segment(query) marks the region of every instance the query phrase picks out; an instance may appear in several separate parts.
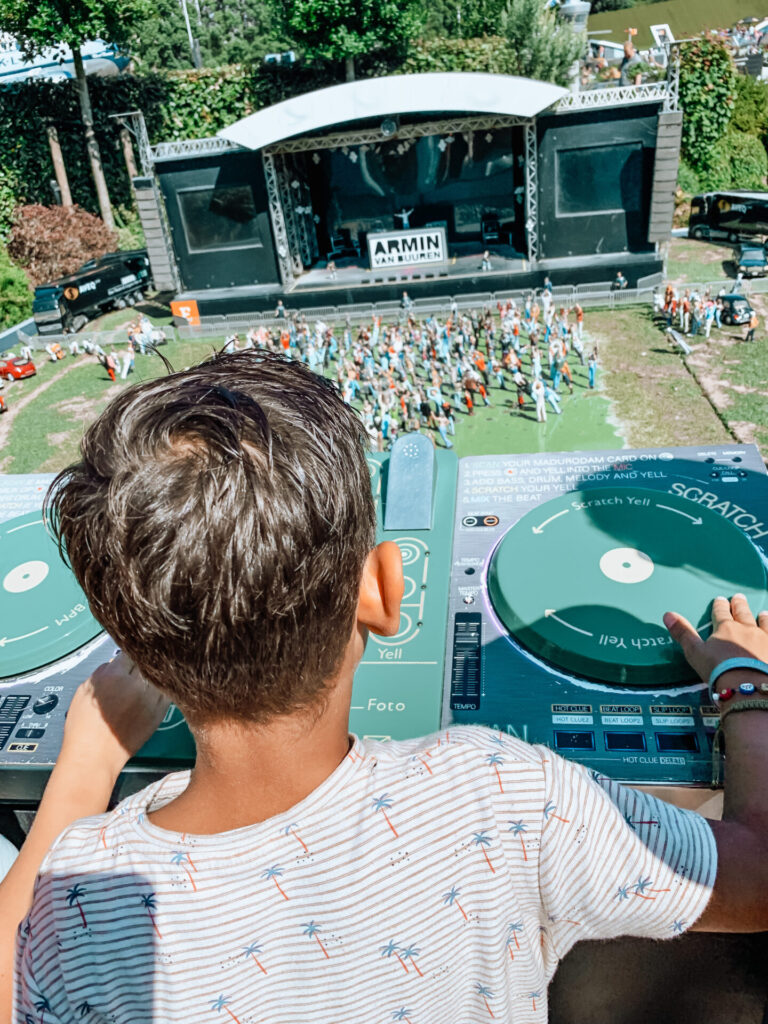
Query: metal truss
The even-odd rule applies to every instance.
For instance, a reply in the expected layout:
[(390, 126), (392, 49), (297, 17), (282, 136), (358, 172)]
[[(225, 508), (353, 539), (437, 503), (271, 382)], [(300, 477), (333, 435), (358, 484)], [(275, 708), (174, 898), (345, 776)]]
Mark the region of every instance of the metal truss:
[(243, 151), (243, 147), (223, 138), (217, 137), (208, 137), (206, 138), (163, 142), (151, 148), (151, 156), (154, 161), (159, 161), (191, 156), (217, 155), (228, 152)]
[(273, 154), (267, 150), (262, 150), (262, 159), (266, 184), (270, 218), (274, 235), (280, 275), (284, 288), (290, 289), (295, 282), (291, 252), (280, 195), (280, 186)]
[(138, 110), (116, 113), (109, 116), (127, 128), (133, 136), (137, 146), (139, 157), (139, 163), (143, 176), (152, 176), (153, 157), (143, 112)]
[(668, 68), (667, 83), (668, 87), (667, 96), (664, 103), (664, 112), (675, 112), (679, 110), (679, 95), (681, 56), (680, 41), (670, 45), (668, 51)]
[(288, 169), (283, 154), (277, 153), (274, 157), (280, 201), (282, 207), (293, 272), (296, 275), (300, 275), (305, 269), (302, 261), (301, 242), (297, 215), (295, 208), (296, 204), (289, 181)]
[(667, 103), (670, 90), (667, 81), (624, 86), (609, 86), (605, 88), (585, 89), (575, 93), (569, 93), (556, 103), (553, 109), (558, 113), (566, 113), (578, 110), (605, 108), (652, 102)]
[(272, 153), (293, 153), (314, 150), (340, 148), (346, 146), (351, 147), (363, 144), (373, 145), (391, 141), (399, 141), (433, 135), (457, 133), (465, 131), (478, 131), (532, 124), (532, 119), (503, 115), (487, 115), (480, 117), (463, 117), (411, 124), (401, 125), (392, 136), (383, 136), (379, 125), (364, 130), (341, 132), (331, 134), (282, 140), (268, 148)]
[(537, 260), (539, 252), (538, 217), (538, 153), (536, 127), (535, 121), (526, 125), (524, 134), (525, 148), (526, 227), (527, 250), (528, 258), (532, 263)]

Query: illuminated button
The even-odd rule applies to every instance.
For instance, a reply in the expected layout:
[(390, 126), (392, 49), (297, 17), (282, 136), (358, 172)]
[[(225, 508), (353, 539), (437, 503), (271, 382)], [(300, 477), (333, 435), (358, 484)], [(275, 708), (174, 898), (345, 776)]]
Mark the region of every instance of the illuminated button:
[(595, 742), (594, 733), (590, 731), (578, 732), (555, 731), (554, 735), (556, 749), (584, 750), (595, 750)]
[(32, 711), (36, 714), (41, 715), (50, 713), (58, 704), (59, 698), (54, 694), (48, 694), (38, 699), (32, 706)]
[(472, 595), (468, 595), (463, 598), (463, 603), (467, 605), (469, 605), (473, 604), (475, 599)]
[(751, 683), (747, 682), (739, 685), (739, 693), (746, 695), (754, 693), (756, 689), (755, 685)]
[(697, 753), (699, 749), (698, 736), (694, 733), (662, 733), (656, 732), (656, 741), (659, 752), (669, 752), (676, 751), (692, 753)]
[(646, 751), (646, 738), (644, 732), (606, 732), (604, 735), (605, 746), (608, 751)]

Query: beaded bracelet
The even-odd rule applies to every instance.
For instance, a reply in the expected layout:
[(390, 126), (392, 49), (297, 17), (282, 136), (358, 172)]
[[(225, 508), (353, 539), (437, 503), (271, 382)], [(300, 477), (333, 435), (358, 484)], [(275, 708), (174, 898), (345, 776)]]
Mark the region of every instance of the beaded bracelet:
[[(708, 691), (711, 700), (714, 695), (714, 685), (719, 677), (726, 672), (735, 669), (745, 669), (757, 671), (762, 673), (768, 675), (768, 663), (752, 658), (748, 658), (734, 657), (723, 661), (714, 668), (709, 676), (708, 685)], [(768, 687), (762, 692), (768, 692)]]
[(754, 699), (739, 702), (724, 708), (721, 714), (720, 721), (713, 740), (712, 759), (712, 788), (716, 788), (720, 783), (722, 743), (722, 725), (725, 718), (730, 714), (740, 711), (768, 711), (768, 700)]

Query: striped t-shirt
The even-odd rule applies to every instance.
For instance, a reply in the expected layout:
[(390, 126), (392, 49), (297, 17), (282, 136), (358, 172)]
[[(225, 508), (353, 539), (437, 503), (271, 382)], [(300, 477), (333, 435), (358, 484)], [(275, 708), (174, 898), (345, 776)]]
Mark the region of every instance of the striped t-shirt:
[(628, 935), (670, 938), (691, 926), (707, 904), (717, 867), (714, 839), (704, 819), (593, 775), (550, 751), (486, 729), (463, 727), (413, 741), (384, 743), (355, 740), (347, 758), (314, 792), (287, 812), (248, 827), (205, 837), (156, 828), (146, 815), (185, 790), (189, 773), (172, 774), (122, 802), (113, 812), (77, 822), (59, 837), (41, 868), (31, 912), (19, 931), (15, 1021), (22, 1022), (235, 1022), (242, 1024), (483, 1024), (492, 1018), (516, 1024), (541, 1024), (547, 1019), (547, 987), (561, 958), (578, 940)]

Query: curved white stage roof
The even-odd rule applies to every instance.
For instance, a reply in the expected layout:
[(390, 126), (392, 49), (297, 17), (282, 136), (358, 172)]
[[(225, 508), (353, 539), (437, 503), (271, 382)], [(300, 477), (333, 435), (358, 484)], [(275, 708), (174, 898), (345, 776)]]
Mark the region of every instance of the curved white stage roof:
[(236, 122), (218, 133), (220, 137), (252, 150), (260, 149), (297, 135), (303, 135), (352, 121), (403, 114), (430, 113), (458, 113), (495, 114), (527, 118), (534, 117), (567, 94), (567, 90), (552, 84), (514, 76), (479, 73), (452, 72), (391, 76), (355, 81), (310, 92), (265, 108)]

